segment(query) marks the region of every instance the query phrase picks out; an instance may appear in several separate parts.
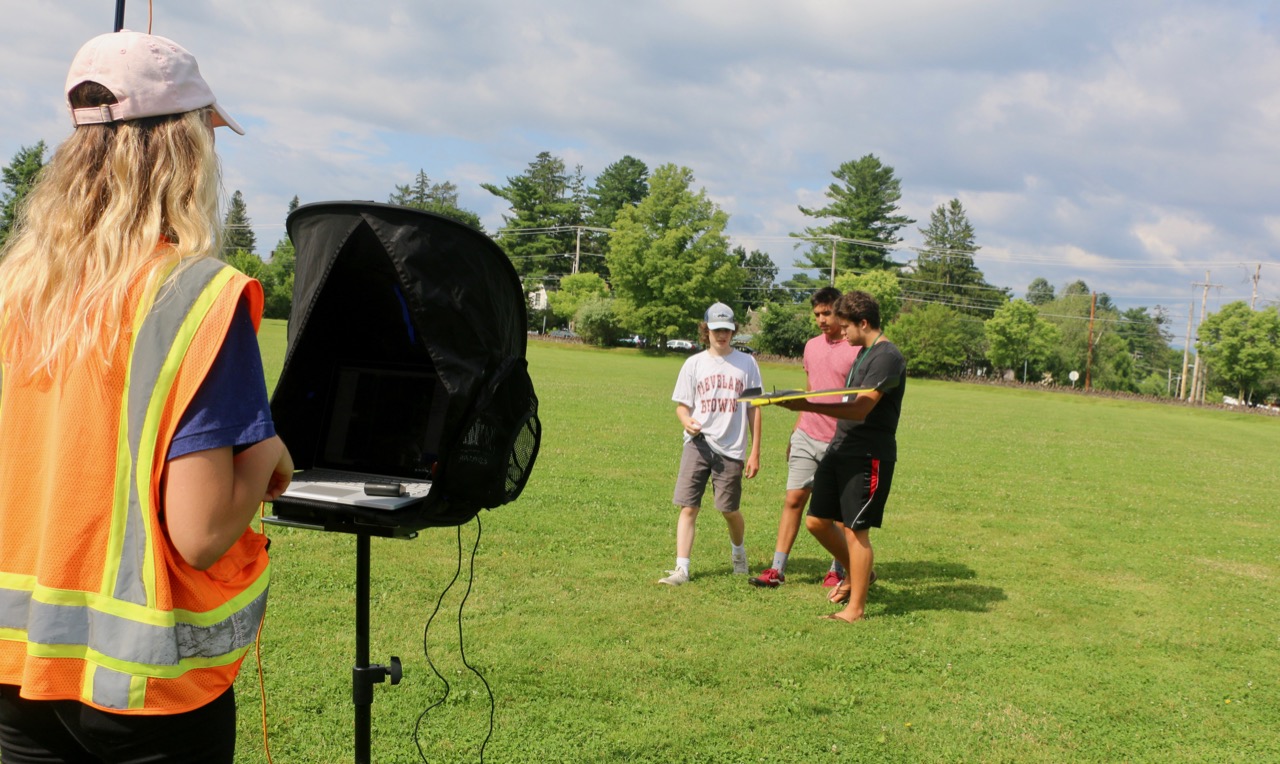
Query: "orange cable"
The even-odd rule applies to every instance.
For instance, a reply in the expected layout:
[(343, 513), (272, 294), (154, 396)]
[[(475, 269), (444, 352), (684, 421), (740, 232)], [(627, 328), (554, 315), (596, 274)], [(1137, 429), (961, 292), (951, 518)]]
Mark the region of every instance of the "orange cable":
[[(267, 715), (267, 704), (263, 663), (261, 649), (263, 631), (265, 627), (266, 612), (264, 608), (263, 618), (260, 622), (255, 643), (255, 652), (260, 690), (260, 699), (261, 717), (264, 751), (268, 764), (273, 764), (269, 746)], [(260, 507), (260, 532), (266, 537), (266, 524), (261, 520), (265, 513), (265, 501)]]

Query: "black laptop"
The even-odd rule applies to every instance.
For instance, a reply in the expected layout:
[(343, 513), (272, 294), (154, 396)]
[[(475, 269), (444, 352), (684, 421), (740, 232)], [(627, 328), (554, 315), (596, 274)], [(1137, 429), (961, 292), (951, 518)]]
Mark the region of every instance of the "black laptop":
[(433, 370), (410, 367), (365, 365), (338, 365), (329, 386), (311, 468), (297, 473), (281, 498), (385, 510), (397, 510), (426, 498), (431, 488), (431, 480), (437, 461), (447, 399)]

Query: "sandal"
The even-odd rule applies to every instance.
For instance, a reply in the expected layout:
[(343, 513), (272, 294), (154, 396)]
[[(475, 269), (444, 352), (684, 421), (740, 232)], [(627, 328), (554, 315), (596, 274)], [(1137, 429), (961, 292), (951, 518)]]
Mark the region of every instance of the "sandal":
[[(837, 604), (843, 604), (848, 602), (850, 597), (851, 588), (846, 579), (843, 579), (828, 595), (828, 601)], [(875, 584), (878, 578), (876, 573), (873, 569), (869, 579), (868, 586)]]

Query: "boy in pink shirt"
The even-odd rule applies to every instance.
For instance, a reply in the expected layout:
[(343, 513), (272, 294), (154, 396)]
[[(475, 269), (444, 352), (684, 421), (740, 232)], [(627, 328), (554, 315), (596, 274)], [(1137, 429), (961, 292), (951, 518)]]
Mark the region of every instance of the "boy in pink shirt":
[[(830, 416), (804, 411), (799, 415), (788, 446), (788, 475), (787, 488), (779, 524), (772, 566), (750, 581), (751, 585), (773, 589), (784, 582), (786, 564), (811, 492), (814, 473), (835, 434), (837, 422)], [(841, 294), (835, 287), (825, 287), (815, 292), (811, 299), (813, 313), (821, 333), (807, 342), (803, 355), (808, 391), (843, 387), (860, 349), (849, 344), (845, 339), (832, 307)], [(844, 577), (843, 570), (835, 560), (823, 583), (827, 588), (835, 588)]]

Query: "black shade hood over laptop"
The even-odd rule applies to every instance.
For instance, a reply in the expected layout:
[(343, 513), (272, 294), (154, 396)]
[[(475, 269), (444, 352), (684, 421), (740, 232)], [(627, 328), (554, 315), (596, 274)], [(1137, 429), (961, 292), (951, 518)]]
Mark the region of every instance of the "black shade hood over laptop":
[(344, 366), (365, 365), (432, 371), (439, 386), (431, 394), (444, 396), (439, 459), (432, 469), (436, 483), (425, 505), (404, 511), (395, 522), (420, 527), (463, 523), (481, 509), (512, 501), (522, 489), (536, 455), (541, 433), (536, 399), (524, 359), (527, 339), (526, 299), (519, 279), (507, 256), (489, 237), (465, 224), (429, 212), (373, 202), (343, 201), (303, 205), (290, 214), (286, 224), (297, 254), (286, 360), (271, 403), (275, 425), (300, 470), (313, 466), (322, 434), (322, 413), (336, 369)]

